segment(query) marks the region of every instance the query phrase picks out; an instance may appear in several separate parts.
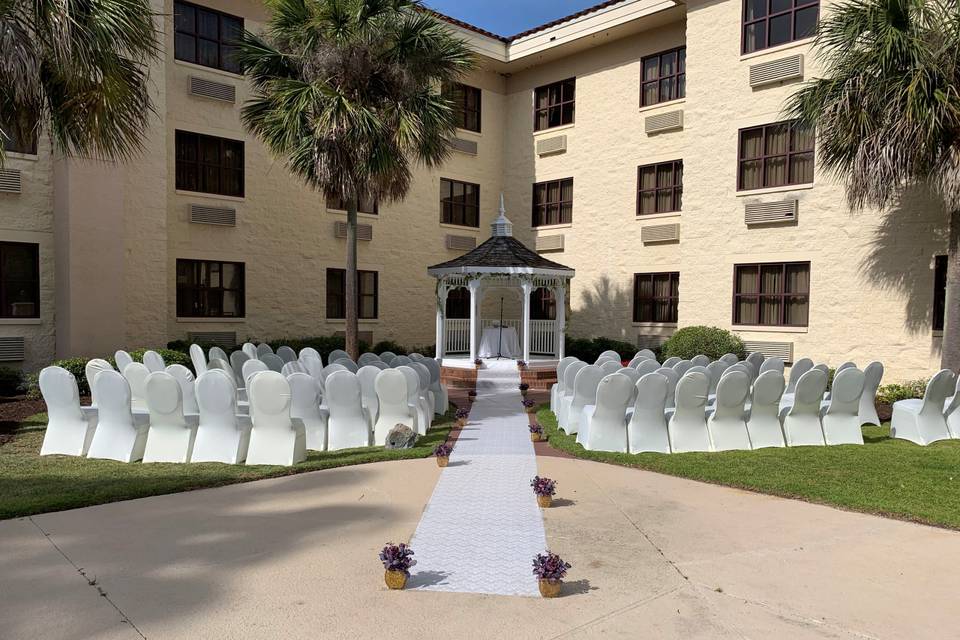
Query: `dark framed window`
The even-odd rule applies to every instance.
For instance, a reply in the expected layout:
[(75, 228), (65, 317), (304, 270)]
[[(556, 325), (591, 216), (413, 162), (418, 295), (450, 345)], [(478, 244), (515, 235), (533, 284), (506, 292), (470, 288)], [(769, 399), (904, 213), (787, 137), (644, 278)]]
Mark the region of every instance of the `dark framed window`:
[(480, 185), (441, 178), (440, 187), (441, 223), (472, 227), (479, 227), (479, 199)]
[(461, 129), (481, 133), (482, 93), (481, 89), (460, 83), (455, 83), (449, 90), (449, 97), (454, 103), (456, 126)]
[(573, 123), (575, 118), (575, 102), (576, 78), (571, 78), (536, 88), (534, 98), (534, 132), (554, 127)]
[(641, 99), (641, 106), (652, 105), (685, 97), (685, 62), (686, 46), (677, 48), (642, 58)]
[(682, 184), (683, 164), (682, 160), (676, 160), (638, 167), (638, 188), (637, 215), (680, 211), (682, 207)]
[[(327, 268), (326, 307), (326, 318), (331, 319), (342, 319), (346, 317), (346, 269)], [(376, 319), (378, 315), (378, 271), (358, 271), (358, 294), (357, 299), (359, 319)]]
[(817, 27), (819, 8), (819, 0), (743, 0), (743, 11), (742, 52), (746, 54), (813, 36)]
[(466, 319), (470, 317), (470, 291), (465, 287), (458, 287), (448, 291), (446, 302), (446, 310), (445, 317), (449, 319)]
[(178, 130), (176, 134), (176, 188), (182, 190), (241, 197), (244, 195), (244, 142)]
[(0, 318), (40, 318), (39, 245), (34, 243), (0, 242)]
[(814, 178), (814, 158), (815, 136), (813, 131), (792, 121), (788, 121), (739, 130), (739, 141), (738, 190), (746, 190), (791, 185), (812, 183)]
[(532, 227), (559, 224), (568, 224), (572, 222), (573, 193), (573, 178), (562, 179), (533, 184)]
[(945, 325), (946, 293), (948, 255), (935, 256), (934, 291), (934, 296), (932, 318), (932, 328), (936, 331), (942, 331)]
[(678, 323), (679, 285), (679, 272), (663, 272), (661, 273), (639, 273), (634, 275), (634, 295), (633, 322)]
[(245, 263), (186, 259), (177, 259), (176, 266), (177, 290), (177, 317), (245, 317)]
[(809, 313), (810, 275), (810, 262), (791, 262), (735, 265), (734, 281), (733, 324), (738, 325), (779, 326), (807, 326)]
[[(378, 203), (376, 200), (368, 199), (364, 199), (359, 202), (358, 207), (358, 212), (373, 215), (378, 215)], [(338, 197), (328, 198), (327, 204), (328, 208), (336, 210), (346, 211), (346, 203), (342, 198)]]
[(541, 287), (532, 291), (530, 295), (531, 297), (530, 316), (531, 320), (556, 320), (556, 302), (553, 293), (547, 288)]
[(235, 73), (241, 73), (239, 65), (235, 60), (236, 42), (244, 32), (244, 22), (242, 18), (178, 0), (174, 2), (175, 48), (174, 46), (175, 59)]
[(33, 155), (37, 155), (37, 137), (36, 133), (25, 139), (16, 139), (9, 137), (4, 133), (9, 128), (0, 125), (0, 142), (6, 152), (19, 153)]

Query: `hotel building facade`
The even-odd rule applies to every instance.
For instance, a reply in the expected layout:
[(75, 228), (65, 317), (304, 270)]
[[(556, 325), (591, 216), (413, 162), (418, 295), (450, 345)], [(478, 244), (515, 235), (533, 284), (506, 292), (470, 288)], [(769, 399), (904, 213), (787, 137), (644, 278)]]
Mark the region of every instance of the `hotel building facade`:
[[(882, 360), (889, 380), (921, 377), (939, 368), (944, 295), (947, 217), (935, 202), (912, 193), (894, 213), (849, 210), (841, 183), (818, 167), (815, 135), (786, 121), (781, 108), (792, 91), (819, 71), (809, 36), (828, 4), (810, 0), (618, 0), (507, 39), (446, 17), (452, 29), (475, 48), (481, 65), (454, 92), (461, 115), (454, 152), (442, 169), (418, 170), (407, 199), (395, 204), (366, 203), (360, 216), (360, 328), (365, 340), (428, 346), (435, 337), (434, 282), (425, 267), (456, 257), (486, 239), (503, 193), (516, 238), (577, 272), (567, 296), (567, 334), (612, 337), (642, 346), (659, 343), (679, 327), (704, 323), (733, 330), (755, 350), (828, 362)], [(112, 354), (116, 348), (157, 347), (176, 339), (231, 342), (343, 332), (344, 210), (301, 184), (242, 127), (239, 113), (250, 91), (230, 59), (229, 38), (241, 28), (257, 32), (267, 20), (263, 5), (245, 0), (162, 1), (156, 4), (165, 50), (150, 72), (157, 114), (140, 157), (123, 164), (59, 157), (42, 133), (36, 142), (8, 142), (8, 158), (0, 173), (0, 362), (35, 370), (58, 357)], [(549, 294), (534, 291), (533, 318), (549, 321), (556, 313)], [(447, 299), (449, 323), (462, 316), (468, 305), (456, 292)], [(494, 318), (500, 299), (485, 298), (483, 316)], [(505, 316), (519, 318), (519, 301), (507, 299)]]

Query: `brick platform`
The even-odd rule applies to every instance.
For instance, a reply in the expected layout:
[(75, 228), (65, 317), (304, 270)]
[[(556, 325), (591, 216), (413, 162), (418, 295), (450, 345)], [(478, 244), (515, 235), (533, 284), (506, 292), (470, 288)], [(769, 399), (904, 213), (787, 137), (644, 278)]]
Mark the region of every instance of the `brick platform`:
[(454, 367), (447, 367), (445, 366), (441, 368), (441, 381), (448, 387), (453, 388), (472, 389), (476, 388), (477, 370), (475, 367), (468, 368)]
[(552, 385), (557, 382), (556, 369), (552, 367), (525, 367), (520, 370), (520, 378), (522, 383), (528, 384), (530, 389), (540, 389), (549, 390)]

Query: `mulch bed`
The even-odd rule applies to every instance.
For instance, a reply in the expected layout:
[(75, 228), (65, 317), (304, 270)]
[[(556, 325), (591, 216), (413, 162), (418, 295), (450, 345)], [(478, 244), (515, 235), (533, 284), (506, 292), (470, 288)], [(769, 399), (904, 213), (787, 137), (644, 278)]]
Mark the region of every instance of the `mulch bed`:
[(13, 438), (13, 433), (19, 426), (20, 422), (33, 415), (46, 411), (46, 406), (42, 399), (38, 400), (31, 400), (24, 397), (15, 397), (11, 398), (0, 398), (0, 447)]

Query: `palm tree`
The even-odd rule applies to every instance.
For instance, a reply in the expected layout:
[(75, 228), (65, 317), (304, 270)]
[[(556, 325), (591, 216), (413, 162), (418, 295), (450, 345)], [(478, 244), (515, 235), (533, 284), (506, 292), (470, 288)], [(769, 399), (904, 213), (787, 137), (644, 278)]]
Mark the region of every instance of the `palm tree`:
[(909, 187), (923, 187), (939, 197), (949, 218), (947, 292), (942, 357), (942, 367), (960, 370), (960, 147), (960, 4), (955, 0), (851, 0), (835, 6), (819, 26), (815, 42), (824, 76), (807, 83), (788, 100), (786, 111), (808, 125), (817, 127), (820, 158), (825, 167), (845, 179), (848, 201), (854, 209), (872, 205), (886, 211), (901, 200)]
[[(153, 111), (147, 85), (148, 64), (159, 54), (150, 0), (110, 0), (102, 3), (85, 0), (0, 0), (0, 137), (22, 142), (35, 140), (42, 126), (47, 127), (56, 149), (66, 154), (116, 159), (128, 158), (141, 148), (142, 134)], [(4, 159), (4, 145), (0, 143), (0, 165)]]
[(466, 43), (454, 36), (444, 23), (414, 0), (266, 0), (271, 15), (264, 35), (245, 34), (239, 46), (238, 61), (253, 87), (253, 96), (241, 111), (244, 124), (277, 156), (283, 158), (289, 169), (325, 197), (339, 197), (347, 210), (346, 303), (346, 349), (355, 359), (358, 354), (357, 315), (357, 212), (360, 201), (388, 202), (403, 199), (410, 186), (413, 162), (434, 168), (448, 156), (455, 125), (453, 105), (439, 90), (473, 67), (473, 55)]

